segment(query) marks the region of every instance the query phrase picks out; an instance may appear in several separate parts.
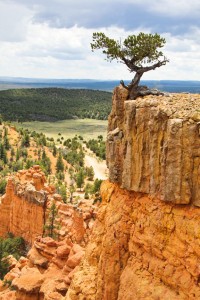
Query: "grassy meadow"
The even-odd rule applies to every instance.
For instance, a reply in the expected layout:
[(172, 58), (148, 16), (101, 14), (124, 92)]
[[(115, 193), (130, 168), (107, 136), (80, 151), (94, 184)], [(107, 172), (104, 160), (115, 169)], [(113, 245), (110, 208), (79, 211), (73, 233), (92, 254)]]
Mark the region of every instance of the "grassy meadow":
[(65, 120), (54, 122), (45, 122), (35, 121), (19, 123), (14, 123), (15, 126), (19, 128), (21, 127), (26, 128), (32, 131), (40, 132), (44, 133), (47, 137), (52, 137), (56, 140), (60, 137), (59, 132), (64, 139), (75, 137), (73, 136), (77, 135), (75, 134), (83, 136), (84, 139), (87, 140), (98, 137), (98, 135), (103, 135), (104, 139), (106, 138), (107, 130), (107, 120), (84, 119), (71, 119), (69, 120)]

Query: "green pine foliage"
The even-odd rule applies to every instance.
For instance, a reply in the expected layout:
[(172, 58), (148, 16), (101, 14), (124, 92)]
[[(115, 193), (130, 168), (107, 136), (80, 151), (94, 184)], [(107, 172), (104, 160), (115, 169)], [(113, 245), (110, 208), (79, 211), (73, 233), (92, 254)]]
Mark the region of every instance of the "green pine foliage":
[(7, 182), (6, 179), (2, 178), (4, 179), (0, 179), (0, 195), (3, 195), (5, 193), (6, 189)]
[(63, 158), (61, 152), (59, 152), (58, 158), (56, 163), (56, 167), (57, 173), (62, 172), (64, 172), (64, 167)]
[(91, 118), (95, 119), (106, 120), (111, 109), (111, 100), (112, 96), (110, 92), (81, 89), (72, 89), (50, 88), (36, 89), (16, 89), (0, 91), (0, 113), (5, 120), (17, 121), (21, 122), (26, 121), (55, 121), (59, 120), (72, 119), (76, 117), (81, 118)]
[(88, 148), (96, 154), (96, 156), (104, 160), (106, 159), (106, 146), (105, 141), (102, 140), (102, 136), (100, 136), (99, 135), (98, 140), (94, 139), (90, 139), (86, 144)]
[(4, 239), (2, 238), (0, 238), (0, 279), (4, 279), (3, 278), (8, 271), (9, 270), (9, 266), (7, 260), (6, 262), (6, 258), (7, 256), (12, 254), (16, 259), (18, 259), (26, 254), (26, 245), (24, 239), (21, 237), (15, 237), (11, 234), (8, 234), (8, 237)]
[(80, 169), (76, 175), (76, 181), (77, 187), (81, 190), (83, 186), (85, 177), (85, 173), (83, 168), (80, 168)]
[(44, 235), (52, 238), (57, 239), (58, 235), (57, 231), (59, 230), (60, 226), (60, 225), (57, 220), (58, 214), (58, 210), (54, 201), (48, 209), (48, 217), (46, 222), (44, 226)]

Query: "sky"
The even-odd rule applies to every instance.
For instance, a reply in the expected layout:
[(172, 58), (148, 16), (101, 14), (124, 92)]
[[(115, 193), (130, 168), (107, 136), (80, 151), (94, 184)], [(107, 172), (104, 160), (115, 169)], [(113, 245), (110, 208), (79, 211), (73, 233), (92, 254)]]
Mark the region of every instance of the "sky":
[(90, 47), (93, 32), (103, 32), (111, 38), (124, 39), (129, 35), (141, 32), (150, 33), (157, 33), (166, 39), (166, 44), (162, 50), (169, 61), (167, 65), (144, 74), (143, 79), (150, 80), (200, 80), (200, 0), (189, 1), (185, 0), (85, 0), (0, 0), (0, 76), (35, 78), (92, 79), (112, 80), (119, 79), (130, 80), (133, 76), (123, 64), (115, 62), (107, 62), (104, 55), (99, 51), (92, 52)]

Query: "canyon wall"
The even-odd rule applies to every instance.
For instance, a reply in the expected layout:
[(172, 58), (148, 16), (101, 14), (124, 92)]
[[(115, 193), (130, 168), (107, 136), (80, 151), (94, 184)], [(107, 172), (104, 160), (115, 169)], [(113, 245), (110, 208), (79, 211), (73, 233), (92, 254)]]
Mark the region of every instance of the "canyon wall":
[(46, 202), (45, 181), (45, 177), (43, 173), (37, 165), (29, 170), (20, 171), (13, 177), (9, 178), (6, 189), (6, 194), (1, 198), (0, 209), (0, 236), (6, 236), (8, 232), (12, 233), (16, 236), (20, 236), (24, 238), (27, 242), (32, 243), (38, 235), (42, 235), (45, 221), (45, 206)]
[(149, 96), (132, 101), (133, 100), (126, 101), (127, 91), (121, 87), (117, 87), (114, 93), (113, 100), (112, 111), (109, 117), (107, 151), (107, 158), (110, 174), (110, 181), (119, 183), (121, 187), (129, 190), (156, 195), (159, 199), (179, 204), (187, 204), (192, 202), (195, 206), (200, 206), (200, 191), (199, 187), (200, 183), (200, 96), (192, 94), (168, 94), (164, 96)]
[(136, 300), (140, 299), (151, 300), (184, 300), (188, 299), (192, 300), (200, 298), (200, 287), (199, 283), (200, 273), (200, 209), (192, 206), (182, 206), (164, 202), (156, 198), (152, 198), (145, 194), (125, 190), (120, 188), (119, 185), (106, 181), (102, 184), (102, 193), (103, 203), (99, 209), (98, 216), (90, 241), (86, 249), (86, 255), (79, 269), (75, 274), (66, 298), (67, 300), (71, 299), (104, 300)]
[[(22, 237), (32, 246), (26, 257), (21, 257), (18, 262), (11, 254), (7, 259), (9, 263), (9, 271), (5, 276), (3, 281), (0, 280), (0, 300), (6, 300), (10, 299), (15, 300), (59, 300), (64, 299), (65, 296), (77, 267), (84, 253), (84, 249), (89, 239), (96, 215), (97, 205), (93, 205), (93, 199), (87, 200), (82, 199), (75, 203), (64, 203), (61, 196), (56, 193), (55, 187), (46, 183), (45, 177), (39, 166), (34, 166), (28, 170), (20, 171), (8, 179), (8, 183), (6, 189), (6, 194), (2, 197), (0, 207), (0, 235), (5, 236), (9, 232)], [(55, 235), (55, 240), (48, 236), (49, 232), (43, 230), (48, 223), (49, 213), (53, 202), (57, 211), (55, 221), (55, 226), (53, 232)]]
[(101, 187), (102, 203), (99, 209), (96, 222), (83, 260), (74, 276), (65, 300), (137, 300), (142, 299), (153, 300), (185, 300), (200, 299), (200, 207), (200, 143), (200, 96), (188, 94), (169, 94), (162, 96), (149, 96), (135, 100), (127, 100), (127, 91), (120, 86), (114, 90), (112, 111), (109, 118), (107, 145), (107, 161), (109, 168), (109, 181), (104, 182)]
[[(5, 234), (8, 230), (20, 235), (34, 244), (27, 257), (11, 264), (10, 271), (5, 277), (11, 284), (12, 291), (0, 281), (0, 300), (53, 300), (193, 300), (200, 299), (200, 128), (200, 95), (184, 94), (167, 94), (163, 96), (148, 96), (134, 100), (127, 100), (127, 91), (121, 86), (114, 90), (112, 110), (109, 119), (107, 143), (107, 163), (109, 167), (109, 179), (102, 184), (101, 189), (102, 201), (96, 217), (96, 208), (87, 201), (75, 207), (70, 204), (64, 204), (53, 188), (45, 184), (44, 176), (37, 166), (26, 171), (21, 171), (8, 181), (7, 189), (0, 206), (0, 235)], [(45, 210), (54, 201), (58, 209), (59, 233), (59, 242), (48, 237), (44, 238), (38, 237), (33, 241), (36, 236), (42, 234), (44, 222), (46, 217)]]

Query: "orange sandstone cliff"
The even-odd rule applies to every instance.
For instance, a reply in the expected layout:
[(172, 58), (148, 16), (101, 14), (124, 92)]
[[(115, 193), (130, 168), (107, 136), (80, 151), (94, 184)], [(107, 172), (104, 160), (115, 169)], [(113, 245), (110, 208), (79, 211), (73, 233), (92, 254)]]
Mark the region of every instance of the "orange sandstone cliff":
[[(109, 168), (109, 179), (101, 185), (102, 202), (99, 208), (95, 222), (96, 210), (83, 203), (78, 208), (62, 203), (59, 195), (45, 184), (40, 170), (33, 169), (18, 173), (19, 185), (17, 177), (10, 180), (0, 206), (0, 236), (11, 230), (15, 235), (20, 231), (27, 240), (34, 243), (26, 258), (22, 258), (17, 262), (10, 257), (10, 271), (4, 279), (11, 282), (11, 290), (0, 281), (0, 300), (140, 300), (191, 300), (200, 299), (200, 129), (200, 96), (188, 94), (170, 94), (162, 96), (149, 96), (135, 100), (128, 100), (126, 90), (120, 86), (114, 89), (112, 111), (109, 117), (107, 145), (107, 161)], [(42, 234), (45, 215), (43, 210), (54, 200), (59, 211), (58, 220), (61, 225), (58, 242), (48, 237), (35, 237)], [(37, 218), (38, 225), (31, 225), (30, 218)], [(16, 213), (15, 206), (20, 206), (21, 210)], [(20, 216), (24, 221), (20, 222)]]
[(0, 236), (5, 236), (8, 232), (12, 232), (15, 236), (22, 236), (27, 242), (32, 243), (37, 235), (42, 235), (43, 231), (43, 227), (45, 222), (45, 208), (47, 196), (47, 192), (45, 190), (45, 177), (39, 166), (35, 166), (29, 170), (20, 171), (14, 176), (9, 179), (6, 189), (6, 194), (2, 197), (0, 205)]
[[(69, 203), (67, 204), (63, 203), (61, 196), (55, 193), (55, 188), (45, 183), (45, 177), (39, 166), (34, 166), (28, 170), (20, 171), (9, 179), (6, 190), (6, 194), (2, 197), (0, 207), (0, 236), (4, 236), (9, 232), (21, 236), (32, 246), (26, 257), (21, 257), (18, 262), (11, 254), (8, 258), (9, 266), (10, 271), (5, 276), (3, 281), (0, 280), (0, 300), (57, 300), (64, 299), (74, 274), (84, 254), (84, 249), (88, 241), (94, 222), (97, 207), (93, 205), (91, 200), (80, 200), (76, 205)], [(56, 229), (58, 238), (55, 240), (49, 237), (45, 237), (44, 226), (48, 217), (49, 209), (54, 202), (58, 212), (56, 218), (56, 224), (60, 225)]]
[(200, 152), (200, 95), (182, 94), (170, 94), (158, 97), (149, 96), (135, 100), (127, 100), (127, 91), (121, 87), (117, 87), (114, 92), (112, 111), (109, 117), (107, 148), (107, 161), (109, 168), (109, 181), (105, 181), (101, 186), (102, 201), (88, 246), (86, 248), (85, 256), (74, 275), (72, 282), (65, 298), (67, 300), (136, 300), (140, 299), (153, 300), (185, 300), (200, 299)]

